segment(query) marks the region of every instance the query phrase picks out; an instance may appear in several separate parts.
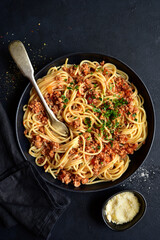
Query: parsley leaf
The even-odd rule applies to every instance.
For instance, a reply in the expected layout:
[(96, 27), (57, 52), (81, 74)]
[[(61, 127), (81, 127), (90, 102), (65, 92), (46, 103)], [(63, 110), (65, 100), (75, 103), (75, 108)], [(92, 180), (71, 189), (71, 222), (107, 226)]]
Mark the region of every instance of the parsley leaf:
[(95, 108), (94, 106), (93, 110), (94, 112), (101, 113), (101, 109), (99, 108)]
[(90, 118), (86, 117), (84, 121), (85, 124), (89, 126), (87, 127), (91, 127), (91, 122)]
[(66, 97), (63, 101), (65, 103), (67, 103), (69, 101)]
[(87, 132), (91, 132), (93, 130), (89, 128), (88, 130), (87, 128)]
[(115, 125), (114, 126), (116, 129), (119, 125), (119, 122), (116, 121)]
[(78, 92), (79, 87), (77, 84), (75, 87), (75, 88)]
[(67, 99), (65, 95), (60, 96), (62, 97), (63, 101), (63, 103), (67, 103), (69, 101), (68, 97)]

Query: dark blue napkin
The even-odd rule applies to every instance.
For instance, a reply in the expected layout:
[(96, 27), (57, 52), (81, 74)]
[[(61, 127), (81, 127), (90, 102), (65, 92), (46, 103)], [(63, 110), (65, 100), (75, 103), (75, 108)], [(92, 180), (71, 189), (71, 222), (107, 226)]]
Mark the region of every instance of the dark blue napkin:
[(17, 223), (17, 222), (25, 226), (28, 230), (32, 232), (41, 239), (45, 239), (49, 238), (50, 233), (57, 220), (69, 204), (71, 201), (53, 186), (49, 184), (44, 181), (36, 170), (29, 162), (24, 160), (24, 159), (19, 151), (14, 135), (7, 116), (1, 104), (0, 105), (0, 218), (1, 222), (3, 222), (5, 226), (10, 227)]

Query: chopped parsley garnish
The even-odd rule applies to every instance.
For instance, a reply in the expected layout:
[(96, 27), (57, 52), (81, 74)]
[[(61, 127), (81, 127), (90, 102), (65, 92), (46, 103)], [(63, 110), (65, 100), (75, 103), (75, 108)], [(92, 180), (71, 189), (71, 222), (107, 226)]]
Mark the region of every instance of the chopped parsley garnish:
[(92, 95), (92, 97), (91, 95), (92, 99), (96, 99), (96, 97)]
[[(114, 133), (117, 128), (119, 128), (120, 124), (119, 121), (115, 120), (115, 119), (122, 115), (119, 112), (119, 107), (120, 107), (129, 103), (123, 98), (117, 98), (113, 99), (107, 98), (107, 101), (106, 100), (102, 103), (104, 104), (99, 107), (95, 106), (93, 103), (91, 104), (93, 107), (93, 112), (98, 113), (99, 113), (98, 118), (100, 119), (101, 123), (95, 126), (94, 127), (94, 128), (98, 128), (101, 133), (102, 131), (105, 138), (105, 140), (107, 140), (113, 145), (112, 141), (115, 139), (111, 138), (113, 139), (108, 139), (106, 134), (105, 133), (105, 128), (109, 128), (111, 135), (112, 133), (114, 138)], [(89, 118), (85, 118), (85, 124), (87, 124), (89, 128), (88, 128), (87, 132), (89, 132), (91, 131), (90, 126), (91, 128), (91, 122)], [(103, 102), (103, 98), (99, 97), (98, 99)], [(91, 97), (93, 98), (92, 96), (88, 98), (88, 100), (91, 100)], [(114, 97), (117, 97), (116, 93), (115, 95), (114, 93)], [(131, 114), (128, 110), (128, 115)], [(103, 115), (105, 118), (104, 120), (102, 117)], [(99, 133), (98, 136), (101, 136)], [(136, 118), (135, 121), (137, 121)], [(114, 119), (115, 121), (113, 122)], [(110, 86), (112, 86), (111, 84)], [(136, 117), (136, 114), (135, 115)]]
[(89, 128), (88, 130), (87, 128), (87, 132), (91, 132), (93, 130)]
[(107, 140), (113, 141), (114, 139), (115, 138), (111, 138)]
[(91, 127), (91, 122), (90, 118), (86, 117), (88, 118), (85, 118), (84, 122), (87, 126), (88, 124), (88, 127)]
[(104, 103), (104, 108), (102, 109), (106, 111), (110, 106), (110, 104), (108, 104)]
[(77, 84), (75, 87), (75, 88), (78, 92), (79, 87)]
[(71, 87), (67, 87), (67, 89), (73, 89)]
[(135, 117), (136, 115), (136, 113), (132, 114), (132, 117)]
[(117, 128), (119, 126), (119, 122), (115, 121), (117, 122), (115, 123), (114, 128)]
[(60, 96), (62, 97), (63, 101), (63, 103), (67, 103), (69, 101), (68, 97), (67, 99), (65, 95)]
[(90, 136), (86, 139), (89, 140), (91, 139), (91, 136)]
[(99, 70), (103, 71), (105, 70), (101, 67), (99, 67), (95, 70), (98, 72)]
[(114, 86), (110, 85), (109, 89), (112, 90), (112, 87)]
[(102, 114), (107, 118), (111, 118), (111, 120), (112, 120), (118, 117), (118, 109), (114, 110), (113, 109), (109, 109), (104, 113)]
[(95, 108), (94, 106), (93, 110), (94, 112), (101, 113), (101, 109), (99, 108)]
[(128, 102), (123, 98), (119, 99), (117, 99), (113, 100), (114, 106), (116, 108), (123, 105), (128, 104)]
[(100, 149), (102, 147), (98, 146), (97, 145), (97, 149)]
[(65, 103), (67, 103), (69, 101), (66, 97), (63, 101)]
[(106, 126), (106, 122), (103, 120), (101, 120), (102, 124), (102, 128), (101, 126), (100, 131), (104, 131)]

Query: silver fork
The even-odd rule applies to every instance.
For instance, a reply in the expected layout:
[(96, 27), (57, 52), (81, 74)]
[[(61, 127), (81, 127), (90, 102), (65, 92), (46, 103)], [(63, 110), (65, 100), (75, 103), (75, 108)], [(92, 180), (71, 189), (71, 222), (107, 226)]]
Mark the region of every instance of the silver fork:
[(26, 50), (22, 42), (18, 40), (14, 41), (9, 44), (9, 51), (12, 57), (20, 70), (24, 76), (28, 78), (35, 89), (43, 105), (50, 120), (51, 124), (57, 132), (64, 137), (68, 137), (69, 135), (69, 131), (66, 125), (57, 119), (55, 115), (51, 109), (50, 109), (45, 100), (35, 80), (34, 75), (34, 70), (28, 55)]

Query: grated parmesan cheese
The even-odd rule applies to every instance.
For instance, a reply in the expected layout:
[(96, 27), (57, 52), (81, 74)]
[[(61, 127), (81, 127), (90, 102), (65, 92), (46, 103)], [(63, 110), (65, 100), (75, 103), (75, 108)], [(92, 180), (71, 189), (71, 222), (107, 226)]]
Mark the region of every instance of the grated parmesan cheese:
[(120, 224), (126, 223), (130, 221), (136, 216), (139, 211), (140, 205), (136, 196), (131, 192), (126, 192), (118, 194), (108, 201), (107, 205), (106, 206), (106, 216), (109, 222), (111, 222), (112, 220), (113, 223)]

